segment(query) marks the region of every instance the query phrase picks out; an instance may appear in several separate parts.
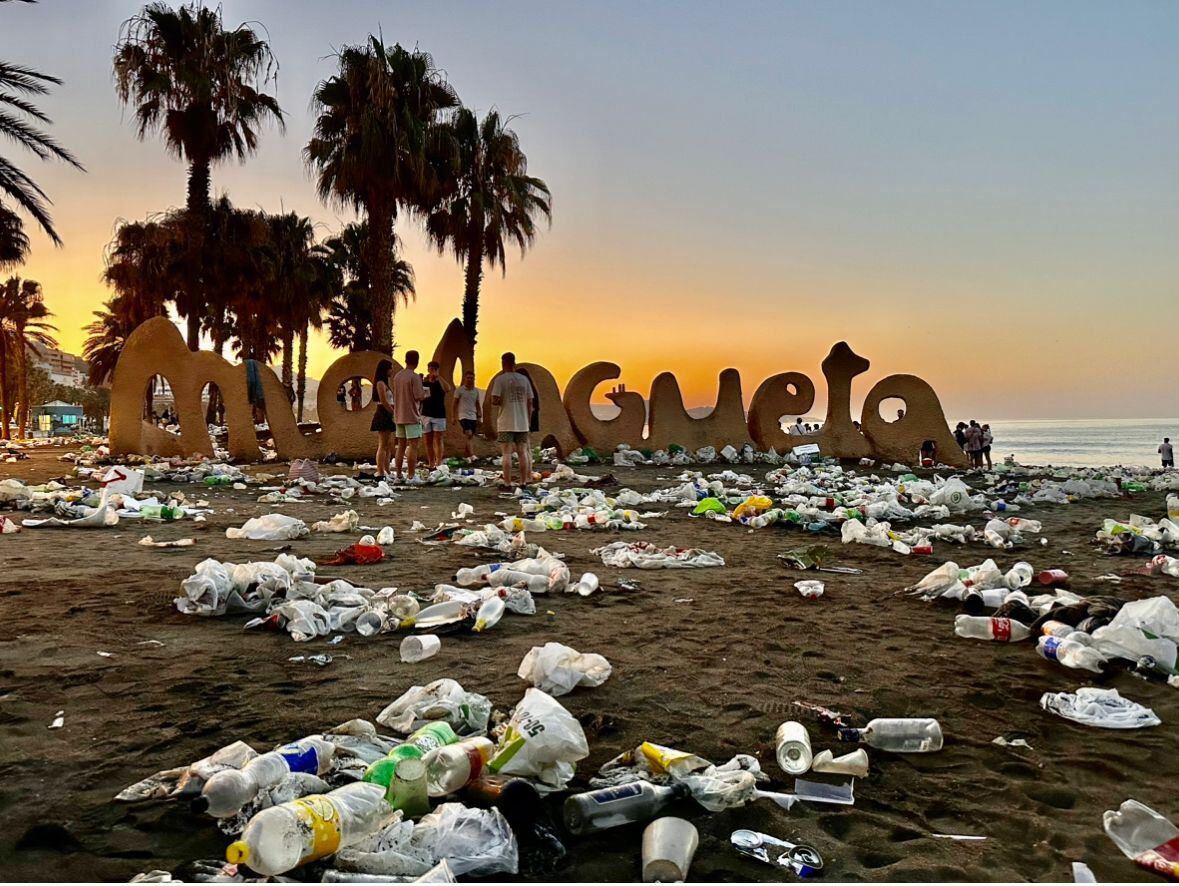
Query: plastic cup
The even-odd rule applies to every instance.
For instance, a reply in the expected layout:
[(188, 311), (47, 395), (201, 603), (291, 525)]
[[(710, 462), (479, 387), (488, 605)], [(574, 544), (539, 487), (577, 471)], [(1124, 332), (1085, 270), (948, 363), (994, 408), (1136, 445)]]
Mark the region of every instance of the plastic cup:
[(662, 817), (649, 824), (644, 831), (642, 839), (642, 882), (681, 882), (685, 880), (699, 842), (698, 832), (695, 826), (686, 820), (676, 817)]
[(779, 767), (787, 774), (798, 775), (809, 771), (812, 761), (812, 751), (808, 731), (804, 725), (796, 721), (786, 721), (778, 727), (775, 737), (776, 756)]
[(437, 635), (431, 634), (407, 636), (402, 642), (400, 648), (401, 660), (405, 663), (413, 663), (422, 661), (431, 657), (439, 651), (441, 646), (441, 640)]
[(381, 632), (385, 626), (385, 619), (381, 614), (375, 611), (370, 610), (360, 614), (355, 621), (355, 628), (358, 634), (366, 637), (375, 635)]

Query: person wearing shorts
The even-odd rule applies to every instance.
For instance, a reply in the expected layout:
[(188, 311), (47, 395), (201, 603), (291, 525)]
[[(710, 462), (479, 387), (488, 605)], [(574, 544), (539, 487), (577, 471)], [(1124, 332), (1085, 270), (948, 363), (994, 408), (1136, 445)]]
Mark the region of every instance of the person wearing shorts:
[(521, 485), (527, 485), (531, 479), (531, 457), (529, 445), (529, 426), (532, 403), (532, 387), (529, 380), (516, 371), (515, 355), (509, 351), (501, 357), (502, 372), (495, 378), (489, 391), (492, 405), (498, 408), (497, 431), (503, 462), (503, 484), (511, 485), (511, 457), (514, 451), (518, 460)]
[(420, 375), (416, 371), (419, 361), (418, 351), (412, 350), (405, 354), (405, 367), (394, 376), (393, 383), (396, 448), (393, 467), (395, 479), (402, 479), (403, 454), (408, 459), (406, 479), (416, 483), (417, 441), (422, 437), (421, 404), (428, 396)]
[(447, 427), (446, 412), (446, 387), (438, 374), (439, 364), (435, 361), (430, 361), (427, 367), (427, 374), (423, 382), (428, 395), (422, 406), (422, 414), (427, 463), (430, 469), (438, 468), (443, 458), (443, 436)]
[(454, 390), (455, 412), (465, 439), (465, 457), (469, 460), (473, 458), (472, 441), (481, 420), (481, 408), (479, 397), (480, 392), (475, 386), (475, 376), (471, 370), (463, 373), (462, 383)]

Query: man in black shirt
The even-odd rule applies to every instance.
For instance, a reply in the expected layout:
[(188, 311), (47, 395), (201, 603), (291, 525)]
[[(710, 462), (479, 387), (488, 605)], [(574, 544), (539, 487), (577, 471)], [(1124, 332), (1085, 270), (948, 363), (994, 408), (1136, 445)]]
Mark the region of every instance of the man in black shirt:
[(422, 404), (422, 421), (425, 443), (427, 464), (431, 470), (439, 466), (443, 458), (443, 437), (447, 427), (446, 412), (446, 389), (438, 374), (439, 363), (431, 360), (427, 367), (428, 372), (422, 381), (429, 396)]

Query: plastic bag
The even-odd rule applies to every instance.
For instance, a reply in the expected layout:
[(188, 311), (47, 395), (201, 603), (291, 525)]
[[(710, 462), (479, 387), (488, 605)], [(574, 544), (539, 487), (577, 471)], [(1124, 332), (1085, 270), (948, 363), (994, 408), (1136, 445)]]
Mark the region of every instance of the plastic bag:
[(599, 654), (583, 653), (559, 643), (550, 642), (542, 646), (532, 647), (524, 657), (518, 670), (518, 676), (551, 696), (562, 696), (578, 686), (594, 687), (602, 685), (610, 676), (612, 668), (608, 660)]
[(405, 735), (413, 731), (415, 720), (445, 720), (461, 734), (486, 734), (492, 704), (485, 696), (465, 691), (459, 683), (453, 679), (443, 678), (422, 686), (413, 686), (386, 707), (376, 718), (377, 722)]
[(588, 743), (581, 725), (563, 706), (542, 690), (530, 688), (514, 710), (496, 750), (488, 765), (490, 771), (508, 775), (519, 775), (537, 781), (536, 787), (543, 792), (564, 789), (575, 772), (574, 764), (589, 755)]
[(417, 853), (431, 858), (435, 862), (445, 859), (454, 875), (484, 877), (499, 873), (516, 874), (518, 869), (518, 849), (515, 835), (507, 820), (497, 809), (473, 809), (456, 802), (442, 804), (415, 824), (410, 844)]
[(313, 522), (311, 529), (316, 532), (346, 532), (355, 531), (359, 525), (359, 516), (355, 510), (348, 510), (333, 516), (330, 520)]
[(248, 519), (240, 528), (230, 527), (226, 529), (226, 537), (232, 539), (267, 540), (265, 541), (291, 540), (300, 538), (308, 533), (307, 525), (301, 519), (281, 514), (269, 514)]

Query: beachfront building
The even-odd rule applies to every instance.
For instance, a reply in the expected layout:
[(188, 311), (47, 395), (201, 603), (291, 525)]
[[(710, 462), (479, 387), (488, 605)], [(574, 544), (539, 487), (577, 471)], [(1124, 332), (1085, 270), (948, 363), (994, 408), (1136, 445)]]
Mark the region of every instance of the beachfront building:
[(83, 406), (56, 400), (44, 404), (33, 406), (30, 413), (32, 424), (32, 435), (38, 437), (47, 437), (73, 433), (81, 428), (84, 420), (84, 411)]

